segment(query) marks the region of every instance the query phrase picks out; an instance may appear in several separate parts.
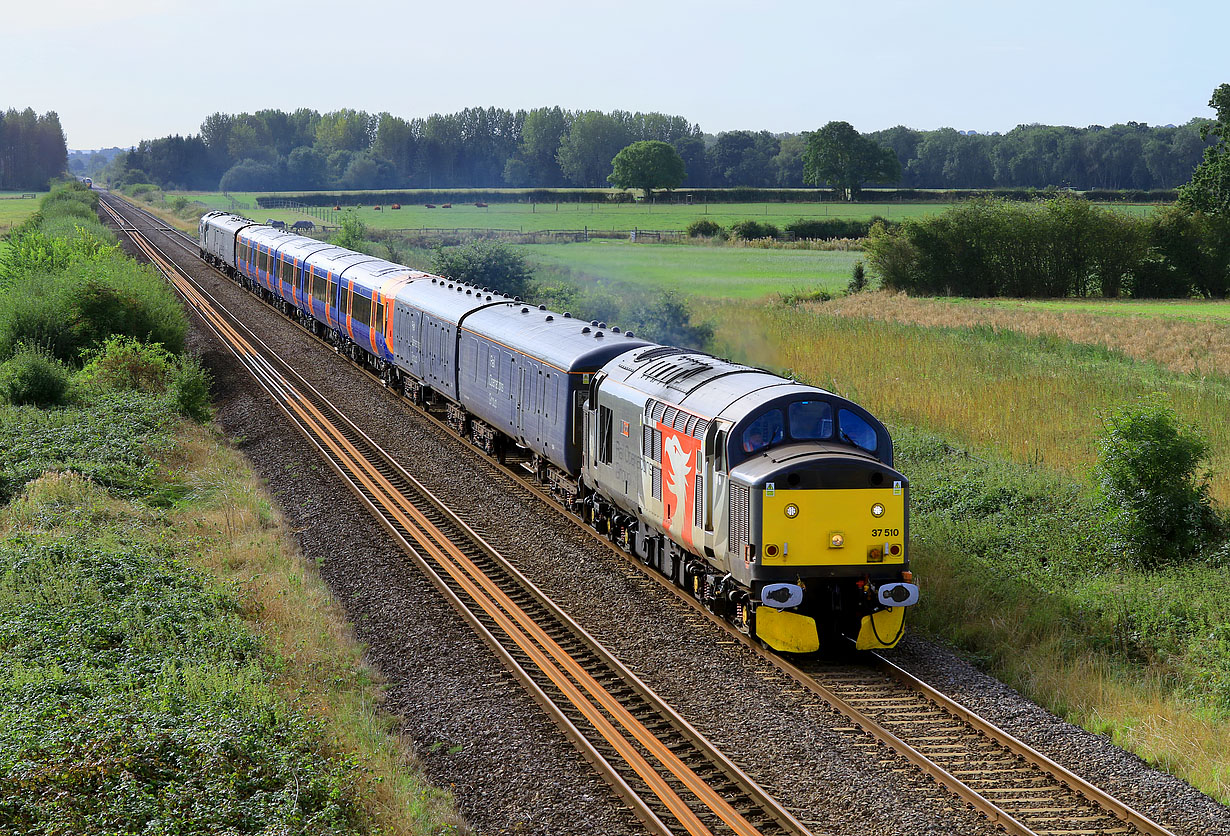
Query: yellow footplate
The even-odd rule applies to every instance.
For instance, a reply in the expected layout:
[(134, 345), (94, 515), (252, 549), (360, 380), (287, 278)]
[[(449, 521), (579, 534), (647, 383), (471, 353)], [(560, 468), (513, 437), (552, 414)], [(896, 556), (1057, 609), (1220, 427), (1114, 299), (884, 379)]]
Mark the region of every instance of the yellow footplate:
[(895, 647), (903, 633), (903, 623), (906, 607), (894, 607), (881, 610), (862, 618), (860, 630), (856, 642), (856, 649), (863, 650), (890, 648)]
[(816, 623), (813, 618), (790, 612), (775, 609), (768, 606), (761, 606), (756, 609), (756, 635), (774, 649), (780, 652), (797, 653), (810, 653), (819, 650), (819, 639)]

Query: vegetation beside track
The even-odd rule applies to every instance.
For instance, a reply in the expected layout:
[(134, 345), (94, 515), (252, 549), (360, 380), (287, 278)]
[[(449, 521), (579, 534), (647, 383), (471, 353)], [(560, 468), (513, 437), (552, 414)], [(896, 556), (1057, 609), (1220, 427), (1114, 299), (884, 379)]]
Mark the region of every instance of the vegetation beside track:
[[(314, 568), (303, 561), (248, 465), (213, 429), (186, 416), (208, 417), (207, 382), (194, 361), (137, 338), (83, 331), (81, 343), (58, 360), (48, 347), (34, 346), (44, 363), (68, 378), (58, 406), (0, 405), (0, 817), (13, 832), (125, 832), (444, 833), (462, 828), (448, 796), (429, 787), (379, 707), (380, 683)], [(137, 266), (114, 251), (110, 234), (75, 207), (92, 208), (93, 195), (71, 187), (53, 193), (29, 227), (19, 251), (36, 254), (32, 241), (50, 242), (51, 261), (29, 269), (28, 261), (8, 261), (3, 309), (34, 274), (54, 285), (57, 275), (87, 276), (105, 287), (118, 270), (135, 308), (159, 310), (165, 287), (150, 268)], [(0, 383), (10, 379), (19, 356), (0, 366)], [(180, 339), (186, 325), (178, 308)]]

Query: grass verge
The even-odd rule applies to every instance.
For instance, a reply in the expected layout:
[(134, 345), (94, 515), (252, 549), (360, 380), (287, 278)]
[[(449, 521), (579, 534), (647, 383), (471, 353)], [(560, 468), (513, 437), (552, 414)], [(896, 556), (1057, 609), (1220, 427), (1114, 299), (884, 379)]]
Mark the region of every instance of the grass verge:
[(55, 434), (66, 444), (39, 448), (23, 442), (48, 416), (30, 407), (0, 407), (0, 447), (10, 452), (0, 469), (16, 496), (0, 513), (0, 815), (23, 832), (137, 832), (150, 827), (168, 830), (273, 830), (290, 833), (445, 833), (462, 827), (448, 798), (419, 779), (411, 754), (379, 711), (380, 683), (315, 570), (298, 555), (246, 462), (211, 429), (176, 419), (174, 403), (156, 396), (131, 394), (102, 405), (65, 409), (54, 414)]

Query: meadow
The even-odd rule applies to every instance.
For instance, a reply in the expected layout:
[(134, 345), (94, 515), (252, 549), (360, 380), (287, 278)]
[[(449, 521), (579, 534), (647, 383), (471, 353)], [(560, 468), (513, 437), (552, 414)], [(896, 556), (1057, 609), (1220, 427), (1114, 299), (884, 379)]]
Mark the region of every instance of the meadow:
[[(949, 208), (947, 203), (748, 203), (682, 204), (660, 203), (553, 203), (547, 204), (493, 203), (486, 207), (457, 203), (450, 209), (403, 204), (401, 210), (392, 210), (379, 192), (372, 192), (359, 208), (347, 204), (370, 229), (454, 229), (477, 228), (528, 232), (550, 230), (633, 230), (678, 231), (699, 218), (706, 218), (726, 227), (741, 220), (753, 219), (783, 227), (794, 220), (834, 218), (865, 220), (878, 216), (894, 220), (940, 213)], [(236, 200), (251, 207), (241, 211), (258, 220), (272, 219), (290, 221), (310, 218), (319, 224), (320, 219), (296, 211), (260, 209), (254, 199), (264, 193), (231, 193)], [(219, 192), (177, 192), (212, 209), (230, 209), (230, 202)], [(1132, 212), (1151, 212), (1153, 206), (1116, 205), (1120, 210)], [(380, 212), (373, 209), (377, 202), (383, 207)]]
[(0, 237), (5, 237), (11, 228), (19, 224), (32, 214), (38, 210), (40, 200), (34, 199), (22, 198), (22, 192), (10, 192), (0, 191)]
[(804, 290), (834, 292), (844, 289), (849, 280), (854, 263), (862, 254), (856, 251), (828, 251), (717, 246), (657, 245), (598, 239), (574, 244), (527, 245), (519, 247), (542, 272), (562, 272), (578, 281), (628, 285), (647, 291), (673, 290), (687, 295), (748, 300), (763, 299), (775, 294)]

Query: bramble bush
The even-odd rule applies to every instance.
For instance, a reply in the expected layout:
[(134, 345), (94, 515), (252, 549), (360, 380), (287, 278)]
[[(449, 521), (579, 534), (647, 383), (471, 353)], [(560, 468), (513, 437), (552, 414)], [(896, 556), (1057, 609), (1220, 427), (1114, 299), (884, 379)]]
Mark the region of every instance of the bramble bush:
[(1096, 472), (1106, 504), (1113, 552), (1128, 564), (1141, 570), (1190, 561), (1210, 554), (1219, 544), (1219, 523), (1210, 503), (1208, 477), (1204, 469), (1210, 443), (1193, 428), (1182, 426), (1170, 406), (1156, 399), (1143, 400), (1107, 415)]
[(170, 394), (179, 412), (192, 419), (203, 422), (211, 417), (209, 394), (210, 377), (197, 360), (191, 357), (172, 354), (160, 345), (144, 343), (131, 337), (116, 334), (110, 337), (98, 347), (88, 352), (78, 379), (81, 389), (92, 394), (127, 390), (153, 394)]

